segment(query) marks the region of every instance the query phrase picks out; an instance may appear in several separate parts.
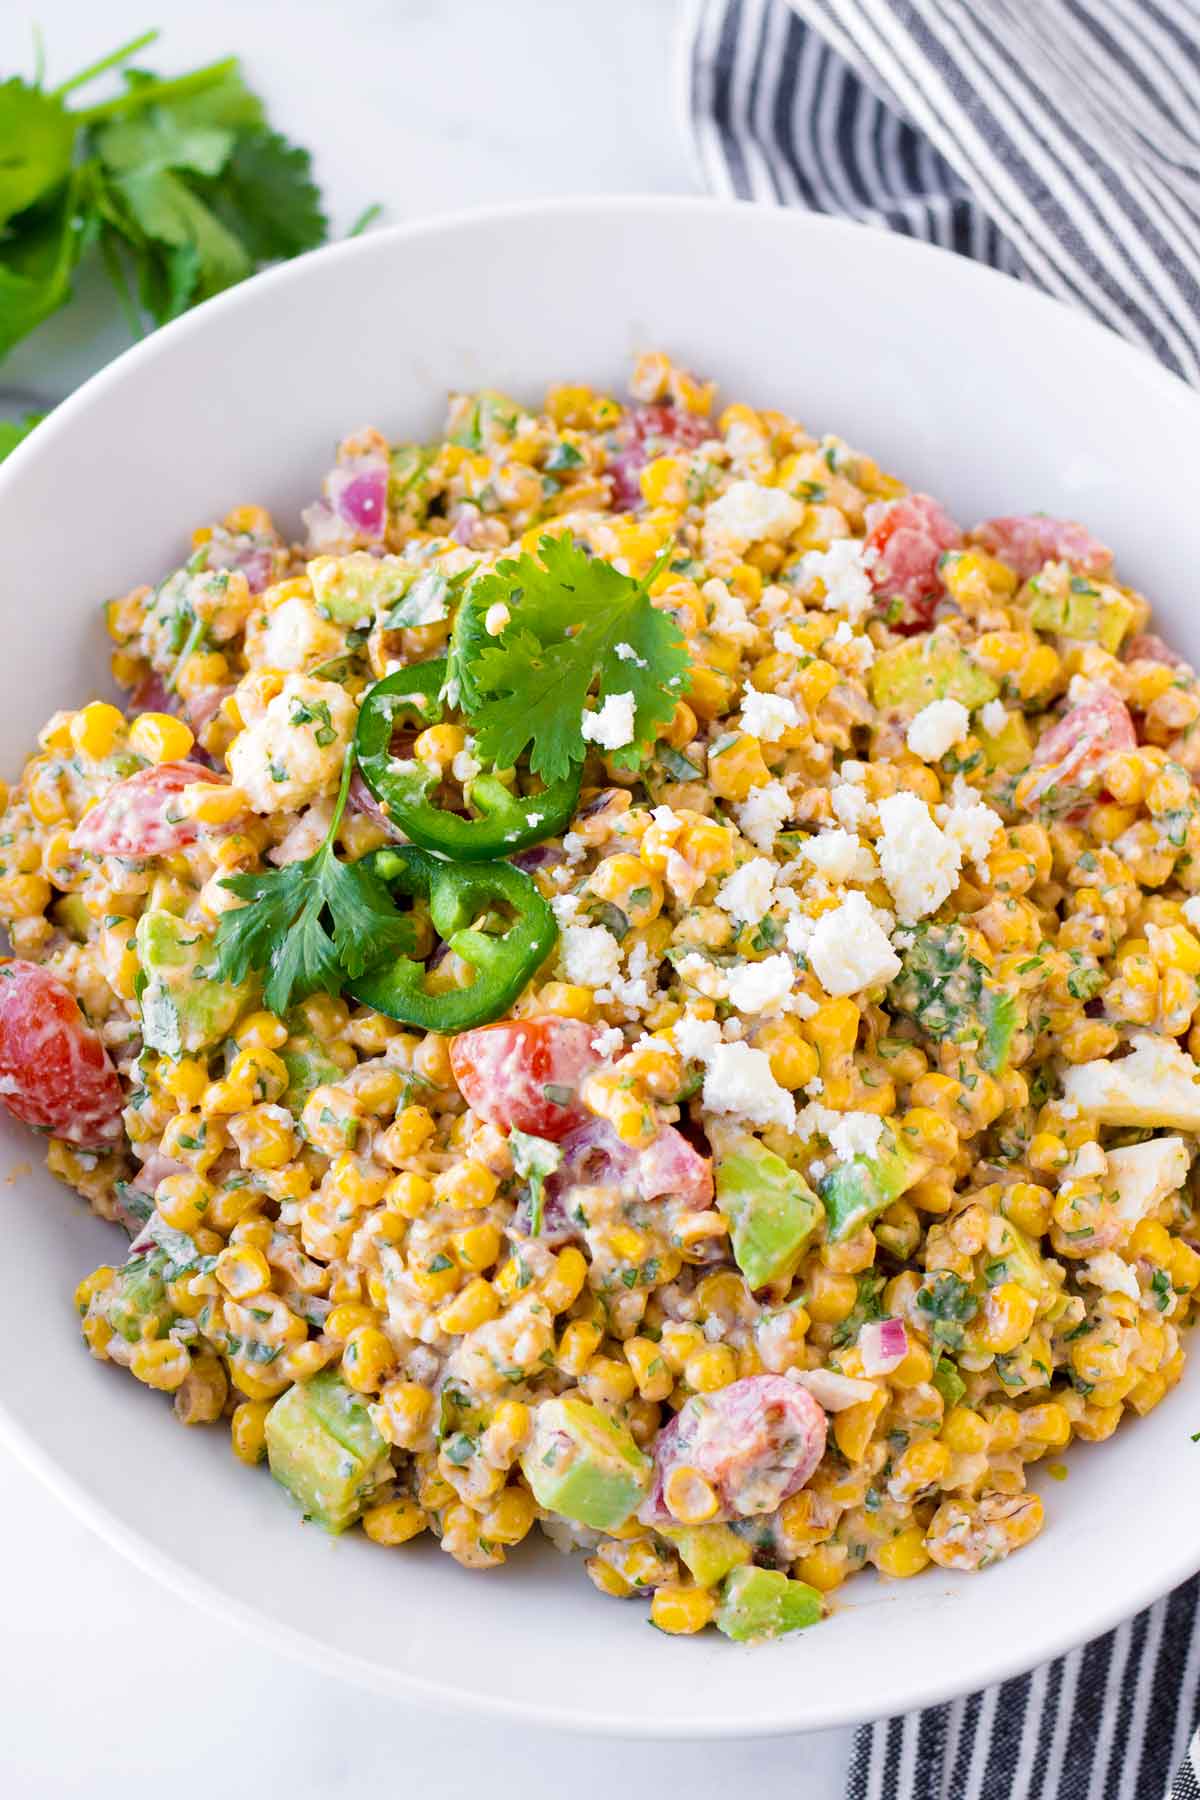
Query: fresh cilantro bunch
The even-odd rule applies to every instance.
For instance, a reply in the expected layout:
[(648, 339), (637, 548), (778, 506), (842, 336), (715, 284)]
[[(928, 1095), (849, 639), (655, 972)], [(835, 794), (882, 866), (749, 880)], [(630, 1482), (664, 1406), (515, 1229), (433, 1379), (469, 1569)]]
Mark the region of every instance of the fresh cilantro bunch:
[(94, 249), (103, 261), (137, 334), (151, 321), (159, 325), (275, 260), (287, 258), (325, 242), (328, 225), (310, 172), (310, 155), (267, 126), (262, 103), (241, 79), (236, 58), (228, 58), (185, 75), (164, 79), (139, 69), (123, 67), (124, 91), (91, 107), (68, 108), (67, 97), (105, 72), (120, 67), (159, 35), (151, 30), (52, 89), (15, 77), (0, 85), (0, 357), (69, 299), (75, 267)]
[[(586, 756), (582, 725), (585, 703), (594, 690), (598, 706), (615, 694), (633, 693), (635, 709), (633, 741), (612, 754), (619, 767), (635, 769), (677, 705), (690, 660), (674, 619), (652, 605), (648, 590), (670, 556), (668, 548), (639, 582), (576, 546), (568, 535), (544, 535), (539, 542), (537, 559), (527, 553), (503, 562), (473, 583), (455, 621), (448, 679), (462, 709), (470, 717), (478, 756), (497, 767), (512, 767), (528, 747), (530, 769), (548, 783), (559, 779)], [(496, 602), (508, 608), (509, 622), (497, 637), (490, 636), (483, 621)]]
[(216, 932), (217, 972), (223, 981), (242, 982), (253, 971), (265, 971), (264, 1001), (271, 1012), (283, 1014), (292, 1000), (320, 990), (335, 994), (391, 950), (411, 951), (414, 939), (413, 922), (395, 907), (386, 888), (365, 863), (344, 863), (335, 856), (334, 844), (347, 799), (355, 757), (351, 748), (345, 758), (340, 788), (328, 832), (320, 848), (310, 857), (282, 868), (230, 877), (221, 883), (246, 903), (222, 915)]

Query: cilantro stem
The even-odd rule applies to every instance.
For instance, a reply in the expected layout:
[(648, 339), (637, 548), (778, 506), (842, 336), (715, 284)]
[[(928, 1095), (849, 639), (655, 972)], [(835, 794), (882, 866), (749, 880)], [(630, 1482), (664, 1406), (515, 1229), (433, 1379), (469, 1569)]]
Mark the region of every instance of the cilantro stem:
[[(124, 61), (139, 50), (156, 41), (160, 34), (157, 29), (150, 29), (87, 67), (52, 90), (51, 97), (59, 99)], [(41, 60), (40, 34), (38, 34), (39, 52), (39, 65)]]
[(167, 99), (177, 99), (215, 85), (237, 69), (237, 57), (228, 57), (181, 77), (147, 83), (100, 105), (72, 113), (83, 125), (93, 125), (116, 116), (120, 116)]
[[(125, 269), (117, 249), (116, 234), (107, 229), (102, 232), (99, 241), (100, 253), (134, 337), (140, 339), (146, 335), (145, 327), (130, 289)], [(167, 687), (174, 688), (174, 674)]]
[(200, 616), (194, 616), (193, 620), (166, 685), (168, 692), (176, 691), (179, 675), (187, 660), (199, 646), (206, 635), (207, 627), (205, 621)]
[(362, 211), (347, 233), (347, 238), (354, 238), (364, 233), (369, 227), (381, 214), (383, 210), (381, 203), (372, 203)]
[(349, 786), (355, 765), (355, 747), (352, 740), (347, 748), (337, 797), (330, 824), (323, 847), (331, 852), (335, 837), (347, 803)]

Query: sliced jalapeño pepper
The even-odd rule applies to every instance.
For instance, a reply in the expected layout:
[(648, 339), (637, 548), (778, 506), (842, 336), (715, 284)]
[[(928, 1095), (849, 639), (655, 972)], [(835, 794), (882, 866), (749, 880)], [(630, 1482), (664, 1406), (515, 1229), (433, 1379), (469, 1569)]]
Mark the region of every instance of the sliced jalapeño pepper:
[(430, 796), (440, 777), (416, 760), (398, 760), (391, 755), (391, 739), (399, 725), (418, 723), (422, 729), (442, 719), (441, 694), (448, 666), (444, 659), (407, 666), (377, 683), (362, 700), (355, 742), (357, 764), (367, 784), (391, 821), (414, 843), (464, 863), (500, 858), (565, 830), (578, 803), (581, 767), (534, 795), (515, 795), (492, 773), (480, 773), (464, 783), (464, 793), (479, 817), (465, 817), (438, 806)]
[[(477, 971), (471, 986), (438, 993), (426, 991), (426, 964), (411, 957), (391, 957), (347, 986), (357, 1000), (396, 1020), (442, 1034), (454, 1034), (498, 1019), (508, 1011), (555, 942), (558, 932), (553, 913), (527, 874), (505, 862), (453, 865), (413, 846), (380, 849), (364, 859), (390, 892), (427, 900), (433, 927), (451, 951)], [(495, 935), (475, 928), (475, 920), (498, 907), (515, 915), (507, 929)]]

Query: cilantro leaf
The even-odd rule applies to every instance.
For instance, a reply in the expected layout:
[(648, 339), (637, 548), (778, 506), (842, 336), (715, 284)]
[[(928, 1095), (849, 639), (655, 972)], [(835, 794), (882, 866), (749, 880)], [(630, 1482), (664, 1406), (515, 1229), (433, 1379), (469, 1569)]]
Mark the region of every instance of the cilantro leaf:
[(326, 241), (328, 222), (322, 208), (320, 192), (311, 178), (311, 155), (276, 132), (260, 129), (242, 134), (208, 197), (212, 210), (238, 238), (255, 261), (262, 262), (293, 257)]
[[(307, 152), (268, 128), (261, 100), (244, 83), (234, 57), (166, 79), (128, 66), (130, 58), (158, 35), (147, 31), (51, 90), (14, 78), (0, 84), (0, 357), (69, 299), (74, 265), (95, 245), (137, 335), (148, 317), (159, 324), (249, 275), (264, 262), (293, 256), (325, 240), (327, 225)], [(115, 96), (90, 107), (67, 108), (64, 97), (118, 67), (125, 84)]]
[(334, 994), (390, 949), (411, 950), (414, 930), (408, 917), (396, 909), (386, 888), (365, 865), (340, 862), (332, 848), (346, 803), (354, 759), (352, 750), (346, 756), (338, 798), (326, 839), (311, 857), (285, 867), (232, 877), (221, 883), (245, 903), (221, 916), (215, 939), (218, 978), (241, 983), (253, 971), (265, 973), (264, 998), (269, 1010), (281, 1015), (292, 1001), (320, 990)]
[(51, 194), (64, 182), (70, 170), (78, 126), (57, 97), (14, 77), (0, 85), (0, 225)]
[[(585, 701), (596, 683), (599, 703), (617, 692), (634, 694), (634, 741), (614, 753), (619, 766), (634, 769), (676, 707), (690, 659), (672, 617), (653, 606), (647, 591), (667, 560), (668, 549), (640, 582), (575, 546), (569, 537), (545, 535), (538, 545), (538, 560), (527, 553), (503, 563), (471, 585), (465, 625), (452, 649), (452, 676), (457, 677), (460, 702), (472, 718), (480, 756), (498, 767), (512, 767), (529, 746), (530, 769), (548, 782), (561, 778), (587, 754), (581, 724)], [(507, 606), (511, 619), (498, 638), (480, 637), (480, 621), (497, 601)]]

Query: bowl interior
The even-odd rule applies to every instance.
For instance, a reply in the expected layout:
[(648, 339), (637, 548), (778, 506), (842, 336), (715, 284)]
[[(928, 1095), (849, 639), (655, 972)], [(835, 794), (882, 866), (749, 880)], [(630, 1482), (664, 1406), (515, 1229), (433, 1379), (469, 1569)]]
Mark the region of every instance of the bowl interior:
[[(1200, 629), (1191, 598), (1200, 549), (1192, 470), (1200, 401), (1138, 354), (1067, 310), (957, 258), (847, 225), (713, 203), (619, 201), (516, 210), (370, 236), (259, 279), (158, 335), (85, 387), (0, 473), (0, 598), (10, 674), (0, 726), (0, 774), (14, 775), (48, 714), (107, 689), (100, 601), (181, 561), (189, 529), (244, 501), (264, 502), (294, 527), (341, 434), (369, 422), (398, 437), (434, 433), (449, 389), (488, 384), (535, 401), (551, 381), (580, 380), (624, 391), (632, 354), (654, 346), (719, 379), (723, 396), (784, 408), (816, 431), (833, 430), (943, 501), (960, 520), (1037, 508), (1081, 517), (1115, 546), (1121, 571), (1149, 595), (1169, 637), (1200, 659)], [(1192, 1496), (1199, 1386), (1193, 1370), (1161, 1407), (1102, 1446), (1071, 1452), (1069, 1481), (1048, 1486), (1049, 1527), (1035, 1545), (978, 1579), (931, 1572), (910, 1585), (855, 1581), (821, 1630), (763, 1651), (740, 1651), (720, 1639), (670, 1640), (647, 1627), (643, 1608), (606, 1603), (547, 1546), (488, 1576), (467, 1575), (429, 1543), (386, 1556), (353, 1537), (333, 1543), (299, 1522), (274, 1483), (234, 1464), (225, 1433), (179, 1430), (162, 1401), (82, 1351), (69, 1296), (84, 1271), (122, 1255), (122, 1241), (40, 1170), (40, 1145), (0, 1121), (18, 1273), (0, 1316), (0, 1430), (96, 1528), (191, 1599), (224, 1610), (272, 1641), (381, 1688), (560, 1724), (636, 1733), (740, 1734), (812, 1728), (901, 1711), (1024, 1668), (1129, 1614), (1200, 1564)]]

